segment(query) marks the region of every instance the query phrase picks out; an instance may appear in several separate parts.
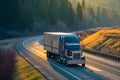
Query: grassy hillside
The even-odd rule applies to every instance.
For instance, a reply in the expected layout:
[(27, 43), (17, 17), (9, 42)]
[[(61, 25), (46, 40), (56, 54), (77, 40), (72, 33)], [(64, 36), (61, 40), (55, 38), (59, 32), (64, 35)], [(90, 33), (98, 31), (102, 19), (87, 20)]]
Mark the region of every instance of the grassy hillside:
[(93, 49), (94, 50), (101, 51), (107, 53), (118, 55), (120, 56), (120, 29), (112, 29), (110, 30), (100, 30), (97, 32), (93, 34), (87, 38), (82, 41), (81, 44), (84, 48)]

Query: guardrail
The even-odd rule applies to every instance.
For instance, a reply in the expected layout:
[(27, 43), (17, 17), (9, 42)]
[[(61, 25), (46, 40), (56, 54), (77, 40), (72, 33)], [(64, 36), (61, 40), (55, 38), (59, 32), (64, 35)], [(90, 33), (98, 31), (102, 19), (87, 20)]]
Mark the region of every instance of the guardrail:
[(105, 53), (98, 51), (88, 49), (84, 49), (82, 50), (91, 54), (99, 56), (107, 59), (116, 61), (120, 63), (120, 56), (110, 54), (106, 53)]

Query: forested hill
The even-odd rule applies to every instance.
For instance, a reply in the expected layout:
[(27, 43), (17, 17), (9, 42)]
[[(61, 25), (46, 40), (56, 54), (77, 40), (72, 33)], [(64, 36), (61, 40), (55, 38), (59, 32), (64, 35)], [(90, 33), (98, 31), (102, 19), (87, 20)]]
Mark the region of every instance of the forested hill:
[[(112, 5), (112, 2), (110, 5), (106, 5), (109, 4), (111, 0), (107, 1), (99, 0), (95, 1), (96, 0), (0, 0), (0, 27), (1, 27), (0, 31), (0, 35), (7, 34), (5, 35), (16, 32), (17, 33), (18, 31), (23, 33), (24, 32), (39, 32), (43, 33), (45, 31), (75, 31), (82, 30), (90, 28), (92, 28), (100, 26), (111, 26), (120, 25), (120, 11), (117, 4), (119, 0), (115, 0), (116, 5), (113, 6)], [(104, 6), (99, 6), (102, 5)], [(97, 2), (99, 1), (99, 3)], [(111, 9), (111, 5), (112, 7)]]
[[(4, 28), (6, 28), (10, 30), (16, 29), (18, 30), (22, 30), (26, 28), (30, 28), (34, 26), (36, 25), (34, 24), (38, 24), (43, 23), (49, 25), (47, 26), (52, 25), (56, 25), (59, 21), (64, 24), (66, 25), (67, 24), (73, 24), (75, 19), (75, 15), (73, 11), (71, 3), (70, 4), (69, 0), (28, 0), (30, 1), (22, 0), (1, 0), (0, 3), (0, 26), (4, 26)], [(47, 31), (47, 28), (46, 29)]]

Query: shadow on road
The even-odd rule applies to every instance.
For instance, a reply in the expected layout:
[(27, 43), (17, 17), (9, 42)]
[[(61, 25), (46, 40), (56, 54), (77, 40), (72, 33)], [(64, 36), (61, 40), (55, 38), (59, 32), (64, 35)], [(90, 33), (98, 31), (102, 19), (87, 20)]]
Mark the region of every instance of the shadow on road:
[(79, 78), (83, 80), (108, 80), (108, 79), (98, 74), (97, 74), (92, 70), (87, 67), (82, 67), (82, 65), (70, 65), (69, 67), (65, 66), (65, 64), (58, 63), (55, 59), (51, 58), (50, 58), (46, 60), (48, 61), (48, 62), (54, 70), (66, 78), (70, 80), (76, 80), (76, 77)]

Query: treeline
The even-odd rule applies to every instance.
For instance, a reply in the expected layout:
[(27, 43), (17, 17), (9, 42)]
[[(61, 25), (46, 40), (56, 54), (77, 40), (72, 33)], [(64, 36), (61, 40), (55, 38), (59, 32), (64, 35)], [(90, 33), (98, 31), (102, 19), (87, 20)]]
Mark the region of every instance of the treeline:
[(32, 20), (31, 17), (27, 15), (31, 14), (32, 13), (26, 14), (28, 13), (23, 13), (23, 11), (20, 5), (19, 4), (19, 0), (0, 0), (0, 27), (4, 30), (22, 30), (26, 28), (29, 28), (31, 25), (33, 21), (32, 22), (33, 18)]
[(9, 30), (22, 30), (27, 29), (25, 28), (31, 29), (31, 27), (33, 27), (35, 22), (39, 22), (39, 23), (44, 21), (47, 24), (52, 25), (56, 25), (58, 21), (62, 22), (67, 25), (70, 25), (74, 23), (76, 19), (76, 18), (81, 20), (82, 20), (82, 9), (80, 4), (79, 3), (77, 9), (78, 13), (77, 11), (78, 18), (77, 18), (76, 14), (73, 9), (72, 6), (71, 2), (68, 0), (28, 0), (30, 1), (22, 0), (3, 0), (3, 1), (1, 0), (0, 3), (0, 26), (5, 26), (3, 27)]
[(64, 22), (70, 24), (73, 22), (74, 22), (74, 14), (71, 3), (70, 4), (69, 0), (39, 0), (39, 2), (36, 12), (34, 13), (38, 15), (35, 15), (36, 19), (38, 20), (45, 21), (50, 24), (53, 25), (55, 25), (57, 22), (59, 20)]
[(100, 26), (98, 27), (107, 26), (111, 26), (120, 25), (119, 22), (120, 24), (120, 14), (113, 10), (113, 11), (106, 9), (108, 8), (103, 8), (97, 7), (97, 11), (95, 13), (95, 10), (91, 7), (88, 8), (88, 9), (91, 22), (91, 25), (89, 26)]
[[(81, 0), (81, 2), (76, 4), (76, 7), (74, 7), (74, 4), (69, 0), (27, 0), (29, 1), (23, 0), (1, 0), (0, 3), (0, 27), (1, 27), (0, 31), (0, 35), (5, 36), (7, 35), (10, 36), (10, 34), (15, 35), (20, 31), (19, 35), (23, 34), (21, 35), (27, 34), (31, 32), (35, 33), (40, 32), (41, 32), (41, 34), (45, 31), (76, 31), (90, 28), (94, 28), (102, 26), (109, 26), (118, 25), (120, 22), (120, 18), (119, 13), (110, 11), (106, 8), (97, 7), (95, 11), (94, 7), (86, 5), (86, 1), (88, 0)], [(29, 32), (28, 33), (24, 33), (27, 32)]]

